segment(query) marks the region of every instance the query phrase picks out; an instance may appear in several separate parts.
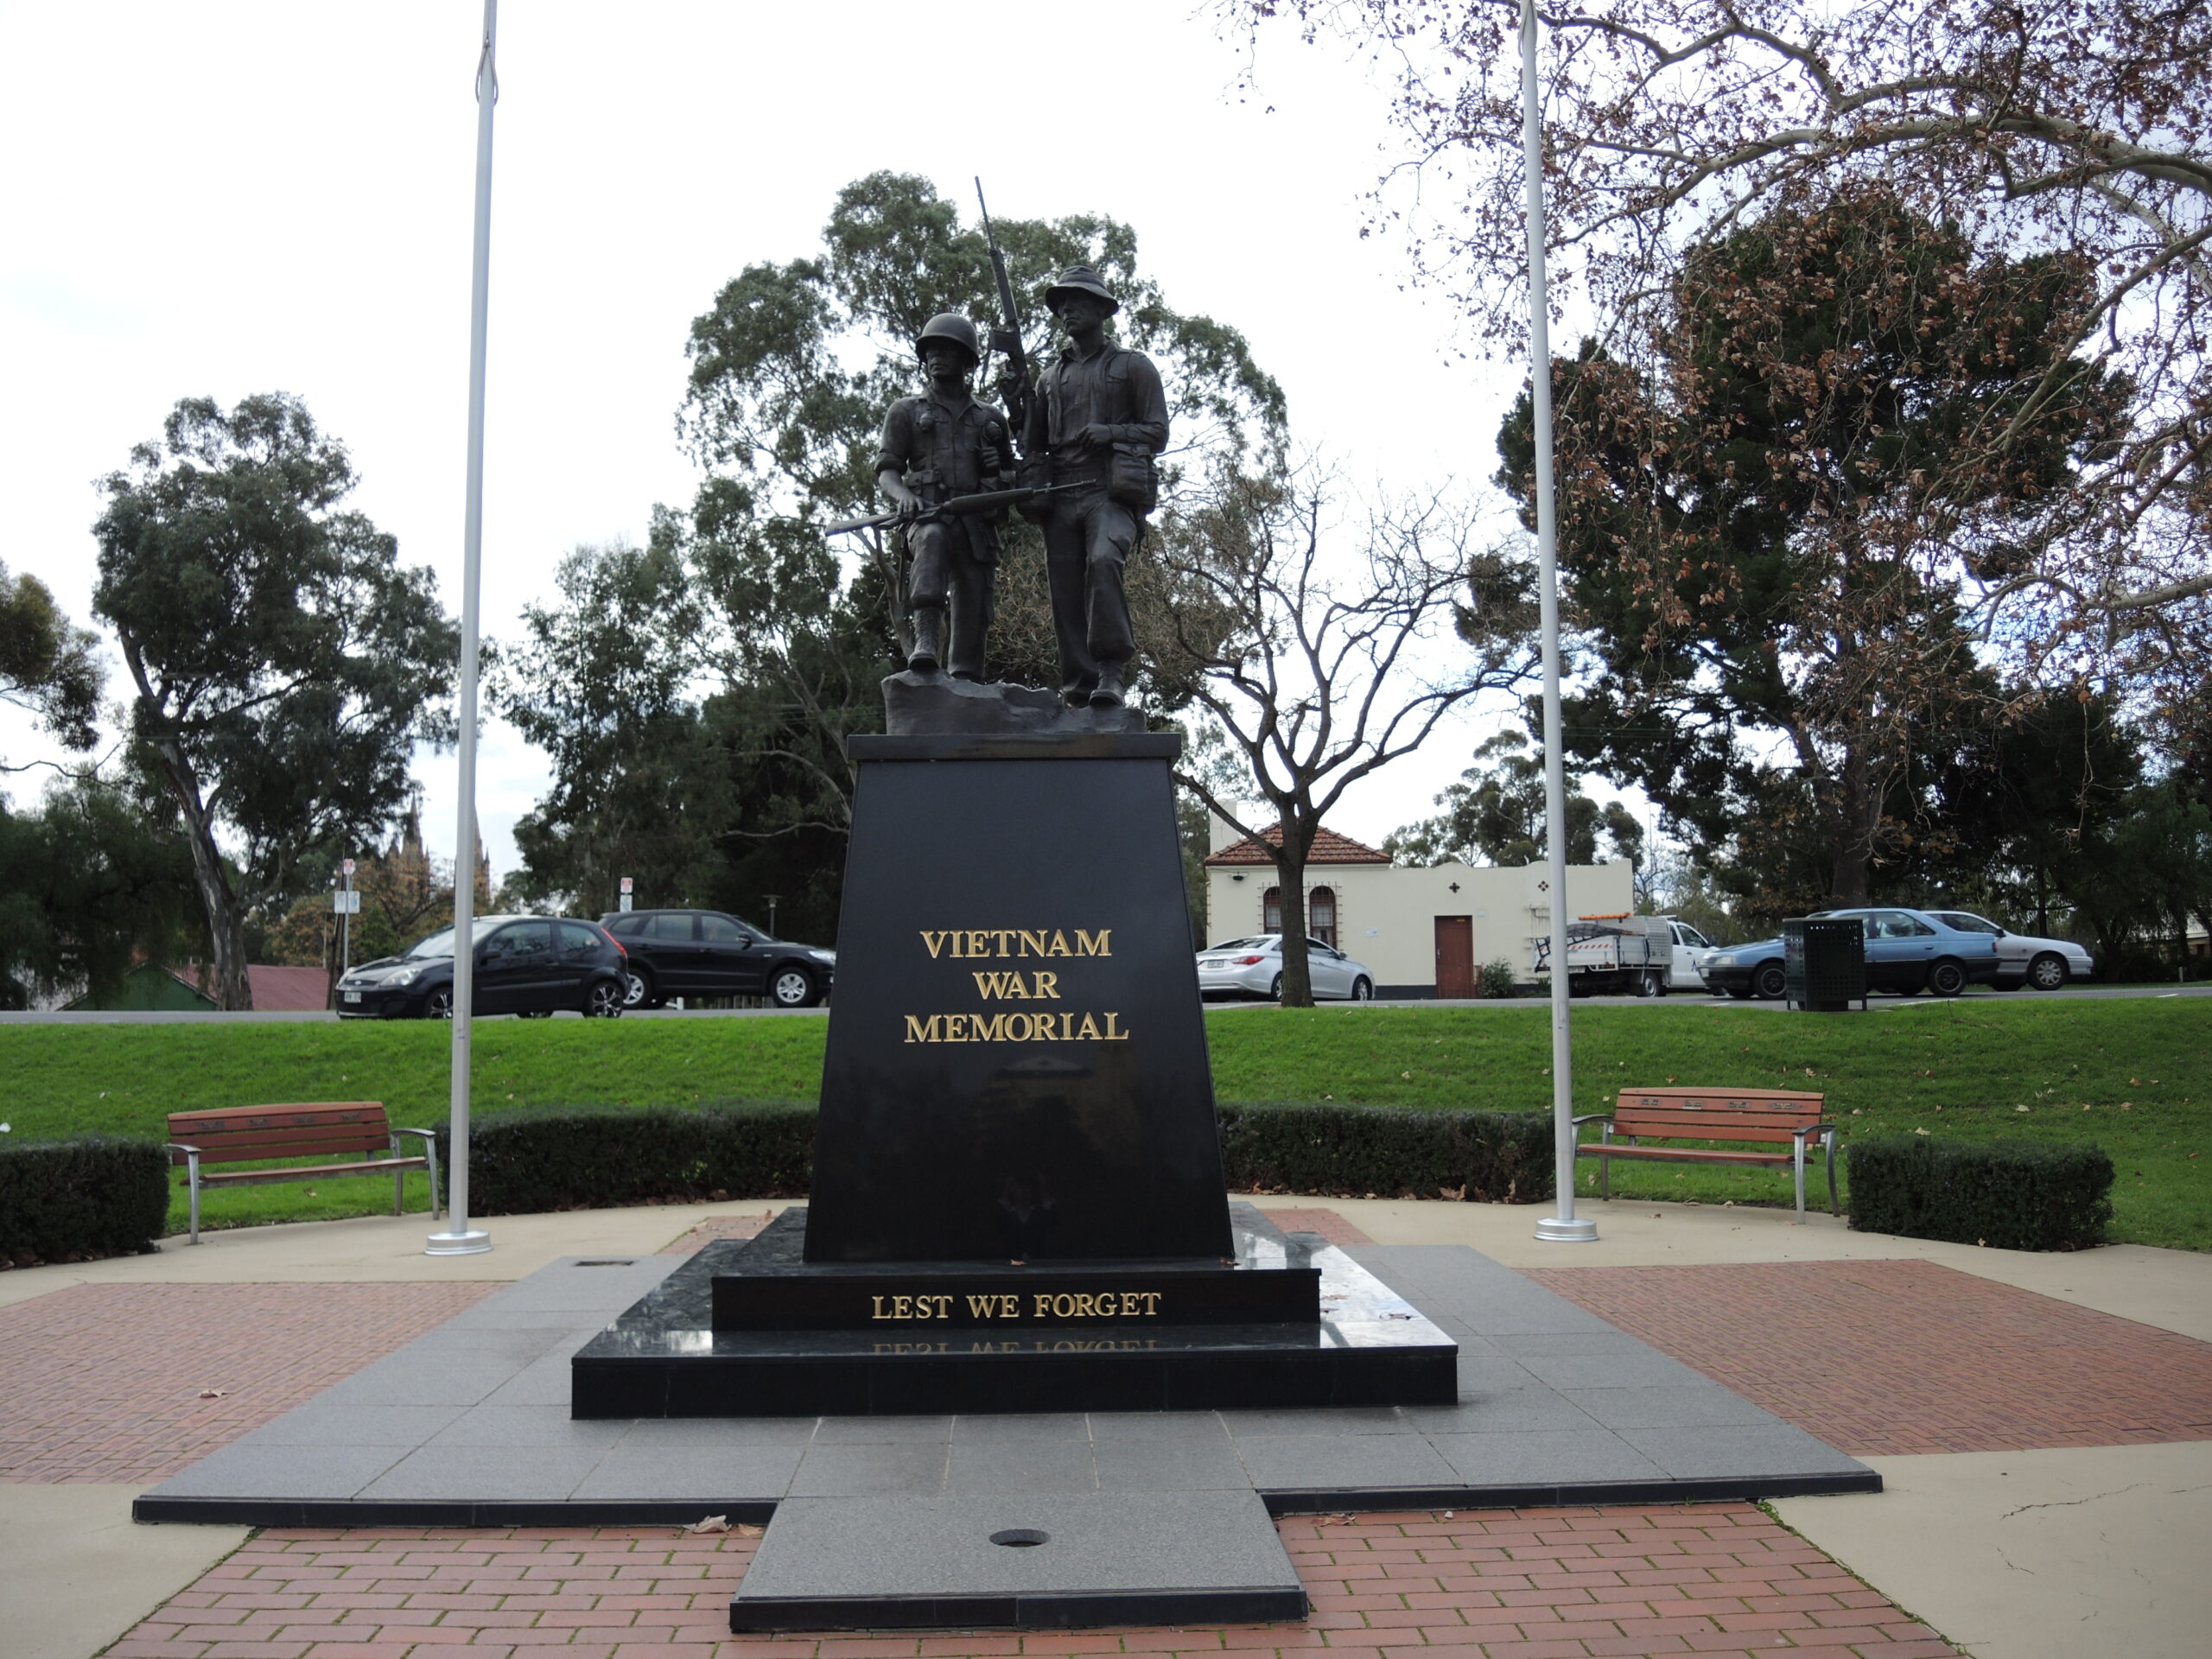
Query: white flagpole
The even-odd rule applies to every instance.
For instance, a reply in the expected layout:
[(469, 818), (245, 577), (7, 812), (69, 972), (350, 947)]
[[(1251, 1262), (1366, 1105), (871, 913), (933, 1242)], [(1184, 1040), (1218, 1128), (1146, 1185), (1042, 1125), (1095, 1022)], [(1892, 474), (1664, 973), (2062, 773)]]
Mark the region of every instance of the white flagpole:
[(1557, 1214), (1536, 1222), (1535, 1237), (1551, 1242), (1596, 1242), (1596, 1222), (1574, 1215), (1575, 1142), (1573, 1099), (1567, 926), (1566, 794), (1564, 775), (1551, 389), (1545, 255), (1546, 228), (1536, 55), (1538, 41), (1534, 0), (1522, 0), (1521, 31), (1528, 239), (1530, 270), (1530, 351), (1543, 673), (1542, 705), (1550, 925), (1550, 982)]
[(498, 92), (495, 48), (497, 0), (485, 0), (482, 40), (475, 86), (479, 111), (475, 186), (465, 537), (459, 698), (459, 737), (450, 1099), (448, 1230), (429, 1236), (426, 1255), (469, 1255), (491, 1249), (488, 1233), (468, 1226), (468, 1140), (471, 1097), (474, 896), (477, 836), (475, 790), (479, 664), (479, 627), (493, 111)]

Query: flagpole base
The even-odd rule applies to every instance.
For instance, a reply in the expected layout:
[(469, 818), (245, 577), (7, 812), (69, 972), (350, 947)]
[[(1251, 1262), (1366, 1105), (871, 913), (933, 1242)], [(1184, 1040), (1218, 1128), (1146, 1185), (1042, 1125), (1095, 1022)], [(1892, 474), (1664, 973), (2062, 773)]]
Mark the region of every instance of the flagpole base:
[(1596, 1243), (1599, 1237), (1597, 1224), (1593, 1219), (1580, 1217), (1564, 1218), (1553, 1217), (1541, 1219), (1535, 1224), (1535, 1236), (1540, 1242), (1572, 1243)]
[(437, 1233), (428, 1236), (424, 1254), (434, 1256), (457, 1256), (488, 1253), (492, 1247), (488, 1231), (472, 1229), (465, 1231)]

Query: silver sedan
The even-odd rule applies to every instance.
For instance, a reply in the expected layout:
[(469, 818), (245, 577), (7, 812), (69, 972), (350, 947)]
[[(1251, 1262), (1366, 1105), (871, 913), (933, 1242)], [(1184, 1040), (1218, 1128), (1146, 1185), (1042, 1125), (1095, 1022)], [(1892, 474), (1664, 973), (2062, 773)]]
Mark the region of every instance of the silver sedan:
[(2041, 990), (2060, 990), (2072, 979), (2094, 976), (2094, 960), (2087, 950), (2074, 941), (2018, 934), (1972, 912), (1931, 911), (1927, 913), (1955, 929), (1994, 936), (1999, 967), (1993, 986), (2000, 989), (2018, 989), (2024, 985)]
[[(1280, 935), (1266, 934), (1227, 941), (1197, 953), (1197, 969), (1202, 997), (1281, 998), (1282, 977), (1282, 940)], [(1321, 941), (1308, 938), (1307, 946), (1312, 990), (1317, 1000), (1371, 1001), (1375, 991), (1372, 976), (1363, 965)]]

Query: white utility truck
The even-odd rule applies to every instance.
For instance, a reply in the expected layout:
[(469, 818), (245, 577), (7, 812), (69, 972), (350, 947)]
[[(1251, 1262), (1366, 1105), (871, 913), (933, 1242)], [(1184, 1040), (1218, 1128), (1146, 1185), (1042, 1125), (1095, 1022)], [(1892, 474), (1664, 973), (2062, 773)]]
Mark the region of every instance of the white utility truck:
[[(1567, 927), (1569, 995), (1627, 995), (1650, 997), (1664, 995), (1669, 988), (1675, 943), (1673, 924), (1666, 918), (1609, 914), (1577, 918)], [(1529, 940), (1532, 974), (1541, 981), (1548, 978), (1552, 941), (1548, 934)]]

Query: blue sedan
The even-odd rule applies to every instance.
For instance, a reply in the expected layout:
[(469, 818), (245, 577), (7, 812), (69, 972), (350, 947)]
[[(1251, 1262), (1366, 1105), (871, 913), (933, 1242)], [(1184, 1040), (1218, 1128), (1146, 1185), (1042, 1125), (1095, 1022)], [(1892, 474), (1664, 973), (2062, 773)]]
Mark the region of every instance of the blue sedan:
[[(2000, 968), (1992, 937), (1951, 926), (1929, 912), (1899, 907), (1842, 909), (1814, 913), (1819, 918), (1859, 919), (1864, 929), (1868, 988), (1910, 995), (1925, 989), (1938, 996), (1956, 996), (1970, 984), (1994, 982)], [(1783, 942), (1777, 938), (1714, 951), (1700, 964), (1707, 988), (1738, 998), (1780, 999), (1784, 994)]]

